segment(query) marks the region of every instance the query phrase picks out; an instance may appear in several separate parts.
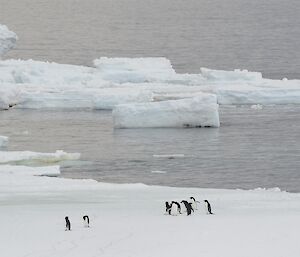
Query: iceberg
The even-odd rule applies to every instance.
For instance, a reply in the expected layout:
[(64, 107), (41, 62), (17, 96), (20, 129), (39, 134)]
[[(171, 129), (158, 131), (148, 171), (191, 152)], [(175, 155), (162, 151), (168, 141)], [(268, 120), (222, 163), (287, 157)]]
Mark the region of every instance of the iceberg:
[(139, 128), (152, 127), (150, 128), (159, 127), (161, 128), (166, 127), (219, 127), (220, 125), (217, 100), (216, 96), (212, 94), (203, 94), (196, 97), (178, 100), (147, 103), (138, 103), (118, 105), (113, 109), (114, 128)]
[(17, 35), (12, 31), (11, 31), (6, 27), (8, 26), (2, 25), (0, 23), (0, 60), (2, 56), (10, 50), (15, 47), (17, 39), (18, 39)]

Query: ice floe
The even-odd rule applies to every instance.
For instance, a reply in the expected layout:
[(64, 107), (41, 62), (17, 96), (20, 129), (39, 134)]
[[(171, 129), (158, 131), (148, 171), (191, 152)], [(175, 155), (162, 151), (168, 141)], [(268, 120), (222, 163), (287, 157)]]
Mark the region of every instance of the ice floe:
[(0, 136), (0, 149), (3, 148), (5, 148), (7, 146), (8, 142), (8, 137), (4, 136)]
[(220, 125), (217, 100), (215, 95), (209, 94), (201, 94), (203, 95), (193, 98), (183, 99), (179, 100), (148, 103), (143, 103), (120, 105), (116, 106), (113, 113), (114, 124), (115, 128), (124, 128), (165, 127), (219, 127)]
[(0, 60), (2, 56), (10, 50), (15, 47), (17, 39), (18, 39), (16, 34), (12, 31), (10, 31), (6, 25), (1, 25), (0, 23)]
[(43, 153), (27, 151), (0, 151), (0, 164), (33, 164), (51, 164), (67, 160), (76, 160), (80, 158), (80, 154), (78, 153), (67, 153), (61, 150), (58, 150), (54, 153)]
[[(175, 100), (197, 97), (200, 93), (210, 93), (216, 95), (218, 104), (235, 105), (247, 105), (300, 104), (300, 80), (277, 80), (265, 79), (260, 72), (254, 72), (236, 69), (232, 71), (216, 70), (201, 67), (198, 74), (178, 74), (173, 68), (171, 62), (167, 58), (161, 57), (131, 58), (114, 58), (102, 57), (94, 60), (94, 67), (89, 67), (30, 60), (0, 60), (0, 109), (19, 108), (31, 108), (35, 109), (46, 108), (66, 108), (113, 109), (116, 105), (128, 103), (145, 103), (158, 101)], [(17, 38), (15, 34), (8, 30), (6, 26), (0, 25), (0, 52), (5, 52), (12, 48)]]
[(102, 75), (103, 79), (117, 83), (122, 83), (129, 82), (133, 83), (154, 82), (164, 81), (169, 79), (176, 75), (176, 73), (172, 66), (170, 61), (165, 58), (150, 58), (152, 57), (144, 58), (112, 58), (102, 57), (102, 58), (94, 60), (94, 66), (99, 70)]

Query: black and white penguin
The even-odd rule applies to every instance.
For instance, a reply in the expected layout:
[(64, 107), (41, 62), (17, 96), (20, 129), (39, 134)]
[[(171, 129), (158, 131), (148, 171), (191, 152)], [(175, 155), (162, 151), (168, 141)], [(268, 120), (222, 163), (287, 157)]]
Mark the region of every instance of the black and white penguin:
[(166, 214), (172, 215), (171, 214), (171, 212), (172, 204), (168, 204), (170, 203), (167, 201), (165, 203), (166, 210)]
[(190, 213), (193, 211), (194, 213), (194, 209), (192, 208), (192, 204), (186, 201), (187, 200), (182, 200), (181, 203), (183, 203), (185, 206), (187, 212), (187, 216), (192, 214)]
[(177, 207), (177, 211), (179, 214), (183, 214), (181, 212), (181, 207), (179, 203), (175, 201), (172, 201), (172, 206), (173, 204)]
[(192, 201), (192, 206), (194, 210), (198, 210), (198, 208), (197, 203), (201, 203), (199, 201), (195, 201), (197, 200), (193, 197), (190, 197), (190, 198)]
[(70, 231), (71, 229), (71, 224), (69, 219), (66, 215), (65, 219), (66, 223), (66, 227), (65, 231)]
[(211, 210), (211, 206), (209, 202), (207, 201), (209, 200), (204, 200), (205, 204), (206, 202), (207, 210), (207, 214), (213, 214)]
[(86, 214), (84, 217), (83, 215), (84, 227), (89, 227), (89, 218)]
[(174, 201), (172, 201), (171, 204), (171, 215), (175, 216), (178, 215), (178, 207), (175, 203), (174, 205)]

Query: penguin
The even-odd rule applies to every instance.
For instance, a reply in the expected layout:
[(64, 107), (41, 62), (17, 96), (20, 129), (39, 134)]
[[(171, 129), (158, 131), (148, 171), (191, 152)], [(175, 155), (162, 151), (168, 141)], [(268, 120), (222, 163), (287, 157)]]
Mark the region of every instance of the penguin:
[(211, 206), (209, 202), (207, 201), (209, 200), (204, 200), (205, 204), (206, 202), (207, 210), (207, 214), (213, 214), (211, 210)]
[(191, 215), (192, 210), (194, 213), (194, 209), (192, 208), (192, 204), (184, 200), (182, 200), (181, 203), (183, 203), (185, 205), (187, 212), (187, 216)]
[(177, 206), (177, 211), (179, 214), (183, 214), (181, 212), (181, 207), (179, 203), (175, 201), (172, 201), (172, 206), (173, 204)]
[(173, 200), (171, 203), (171, 215), (176, 216), (178, 213), (178, 207), (174, 202)]
[(166, 201), (165, 203), (166, 209), (166, 214), (172, 215), (171, 214), (171, 212), (172, 204), (168, 204), (170, 203)]
[(86, 214), (85, 216), (83, 216), (84, 223), (84, 227), (89, 227), (89, 218)]
[(190, 197), (190, 198), (192, 201), (192, 206), (194, 210), (198, 210), (198, 208), (197, 203), (201, 203), (198, 201), (196, 201), (194, 197)]
[(69, 219), (66, 215), (65, 219), (66, 223), (66, 227), (65, 231), (70, 231), (71, 229), (71, 224)]

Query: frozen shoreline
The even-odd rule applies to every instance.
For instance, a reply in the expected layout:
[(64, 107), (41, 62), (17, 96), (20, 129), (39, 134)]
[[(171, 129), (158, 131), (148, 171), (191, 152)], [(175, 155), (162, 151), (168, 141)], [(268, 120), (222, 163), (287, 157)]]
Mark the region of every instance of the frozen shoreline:
[[(235, 257), (250, 257), (262, 255), (266, 257), (298, 256), (300, 197), (300, 193), (288, 193), (276, 188), (270, 189), (238, 190), (164, 187), (160, 186), (147, 186), (143, 184), (108, 184), (85, 179), (71, 179), (52, 177), (60, 174), (59, 166), (35, 167), (6, 164), (0, 164), (0, 209), (1, 215), (0, 250), (4, 257), (60, 257), (126, 256), (181, 256), (187, 254), (192, 257), (202, 255), (210, 257), (226, 256)], [(0, 151), (1, 160), (9, 160), (13, 164), (18, 161), (26, 165), (32, 165), (25, 160), (36, 159), (40, 165), (46, 165), (50, 163), (79, 158), (79, 154), (69, 154), (62, 151), (46, 154), (27, 152), (12, 152)], [(189, 199), (191, 195), (201, 202), (195, 212), (191, 216), (181, 215), (173, 216), (165, 215), (164, 201)], [(207, 215), (203, 200), (208, 199), (212, 205), (212, 209), (215, 215)], [(72, 231), (64, 231), (64, 216), (70, 217)], [(91, 228), (84, 228), (82, 220), (83, 215), (89, 215), (91, 222)]]
[[(127, 184), (123, 185), (100, 183), (90, 180), (79, 180), (31, 176), (41, 171), (45, 173), (45, 168), (30, 168), (30, 173), (19, 175), (26, 167), (19, 168), (14, 172), (2, 172), (10, 167), (0, 166), (1, 187), (0, 210), (2, 214), (0, 238), (1, 242), (1, 251), (6, 257), (41, 256), (45, 257), (64, 256), (80, 257), (107, 256), (181, 256), (185, 254), (196, 257), (202, 254), (206, 256), (267, 256), (274, 257), (286, 255), (293, 257), (298, 256), (297, 241), (299, 237), (299, 230), (300, 194), (294, 194), (283, 192), (277, 189), (269, 190), (259, 189), (246, 191), (242, 190), (232, 190), (185, 188), (176, 188)], [(209, 199), (216, 215), (206, 215), (202, 202), (198, 210), (191, 216), (182, 215), (178, 216), (172, 216), (164, 215), (164, 201), (186, 199), (193, 195), (198, 200)], [(64, 231), (64, 216), (69, 216), (72, 226), (72, 231), (68, 232)], [(90, 215), (91, 223), (91, 228), (84, 228), (82, 222), (82, 215)], [(57, 171), (58, 167), (50, 168)]]

